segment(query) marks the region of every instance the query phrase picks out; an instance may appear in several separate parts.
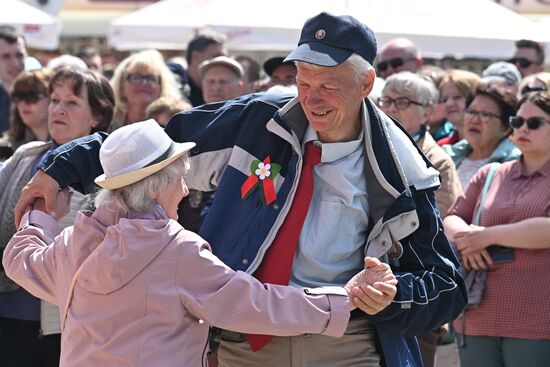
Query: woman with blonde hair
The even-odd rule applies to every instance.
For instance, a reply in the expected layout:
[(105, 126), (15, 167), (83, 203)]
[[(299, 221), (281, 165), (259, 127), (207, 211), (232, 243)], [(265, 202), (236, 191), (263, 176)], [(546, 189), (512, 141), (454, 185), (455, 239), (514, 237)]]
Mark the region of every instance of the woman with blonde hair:
[(438, 141), (438, 145), (453, 144), (463, 138), (464, 122), (464, 112), (466, 107), (472, 99), (478, 87), (482, 85), (481, 78), (476, 74), (469, 71), (457, 69), (453, 69), (448, 71), (439, 85), (440, 98), (439, 103), (445, 105), (446, 115), (447, 119), (453, 123), (455, 129), (452, 135)]
[(111, 131), (127, 124), (143, 120), (146, 118), (146, 110), (149, 104), (161, 97), (169, 97), (181, 100), (183, 98), (180, 92), (179, 86), (173, 74), (165, 64), (163, 56), (158, 51), (150, 49), (131, 55), (122, 61), (115, 70), (111, 83), (115, 94), (115, 111)]

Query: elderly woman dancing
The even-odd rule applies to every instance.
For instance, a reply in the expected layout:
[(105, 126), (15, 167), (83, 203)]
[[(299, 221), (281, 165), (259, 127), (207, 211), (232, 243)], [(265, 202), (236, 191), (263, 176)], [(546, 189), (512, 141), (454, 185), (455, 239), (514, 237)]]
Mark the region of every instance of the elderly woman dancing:
[[(280, 335), (297, 335), (305, 333), (320, 333), (331, 336), (340, 336), (345, 331), (352, 309), (369, 285), (395, 295), (397, 282), (388, 265), (371, 258), (364, 259), (368, 268), (356, 275), (343, 287), (305, 289), (263, 284), (244, 272), (232, 270), (211, 253), (209, 245), (197, 235), (186, 230), (177, 223), (177, 203), (189, 192), (183, 178), (188, 168), (187, 153), (195, 143), (174, 143), (153, 119), (119, 128), (107, 138), (100, 151), (100, 158), (105, 174), (97, 178), (95, 182), (107, 190), (98, 195), (95, 213), (79, 213), (74, 226), (59, 234), (55, 220), (43, 211), (43, 203), (39, 203), (23, 217), (20, 229), (6, 248), (3, 263), (8, 275), (32, 293), (59, 305), (64, 331), (62, 335), (61, 366), (204, 366), (207, 347), (208, 324), (241, 332)], [(66, 192), (58, 193), (56, 216), (66, 211)]]

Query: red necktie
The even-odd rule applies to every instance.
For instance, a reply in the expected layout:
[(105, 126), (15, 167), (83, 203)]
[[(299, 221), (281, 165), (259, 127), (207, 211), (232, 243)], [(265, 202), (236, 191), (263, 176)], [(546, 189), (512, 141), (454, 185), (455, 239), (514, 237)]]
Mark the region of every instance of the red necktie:
[[(305, 147), (304, 162), (301, 172), (300, 178), (294, 200), (286, 217), (273, 242), (266, 253), (262, 262), (254, 274), (257, 279), (263, 283), (268, 283), (282, 285), (288, 285), (291, 276), (292, 264), (300, 233), (309, 208), (313, 192), (313, 167), (319, 163), (321, 159), (321, 148), (316, 146), (310, 141)], [(248, 335), (248, 340), (252, 350), (255, 352), (262, 348), (271, 340), (272, 336), (268, 335)]]

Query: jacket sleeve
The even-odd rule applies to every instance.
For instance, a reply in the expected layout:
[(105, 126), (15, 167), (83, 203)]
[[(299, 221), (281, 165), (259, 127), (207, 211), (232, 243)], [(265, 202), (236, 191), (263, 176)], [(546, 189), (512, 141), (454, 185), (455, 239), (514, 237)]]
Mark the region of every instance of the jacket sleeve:
[(94, 179), (103, 173), (99, 158), (99, 150), (101, 145), (108, 135), (102, 132), (98, 132), (88, 136), (73, 140), (59, 147), (51, 152), (43, 163), (38, 167), (57, 181), (61, 187), (65, 187), (70, 186), (81, 193), (86, 194), (93, 192), (95, 189)]
[(403, 248), (402, 254), (397, 260), (389, 261), (398, 280), (397, 293), (392, 303), (385, 309), (376, 315), (368, 317), (378, 326), (385, 328), (389, 333), (405, 336), (415, 336), (434, 329), (441, 325), (451, 321), (461, 313), (467, 304), (467, 295), (464, 282), (459, 272), (459, 263), (443, 231), (443, 225), (435, 204), (435, 197), (432, 190), (413, 191), (413, 199), (416, 205), (419, 221), (419, 228), (400, 242)]
[(228, 163), (235, 145), (239, 143), (241, 132), (246, 131), (248, 138), (259, 128), (265, 128), (265, 124), (271, 119), (281, 105), (287, 102), (289, 97), (284, 95), (280, 97), (260, 93), (243, 96), (235, 99), (217, 103), (208, 104), (184, 111), (172, 117), (165, 129), (166, 133), (176, 142), (185, 142), (192, 141), (198, 145), (190, 151), (191, 161), (191, 171), (186, 180), (187, 185), (191, 188), (203, 191), (212, 191), (216, 189)]
[(193, 243), (186, 239), (180, 248), (176, 278), (176, 283), (182, 304), (189, 312), (214, 326), (239, 332), (285, 336), (307, 333), (316, 333), (331, 336), (342, 336), (346, 328), (350, 316), (348, 296), (342, 287), (333, 287), (306, 289), (263, 284), (245, 272), (232, 270), (208, 250), (210, 246), (198, 240)]
[(15, 234), (5, 249), (2, 262), (7, 276), (13, 280), (35, 296), (53, 304), (57, 304), (56, 279), (56, 260), (54, 246), (54, 237), (60, 230), (55, 220), (47, 214), (40, 211), (33, 210), (26, 213), (21, 220), (20, 230)]

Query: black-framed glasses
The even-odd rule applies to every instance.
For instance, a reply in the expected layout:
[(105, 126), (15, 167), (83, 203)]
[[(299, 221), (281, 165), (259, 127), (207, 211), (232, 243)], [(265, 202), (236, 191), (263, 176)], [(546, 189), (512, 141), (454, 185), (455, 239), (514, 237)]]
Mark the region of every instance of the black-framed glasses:
[(156, 84), (160, 83), (160, 77), (157, 75), (147, 74), (131, 73), (127, 75), (126, 80), (132, 84), (137, 85), (141, 84), (144, 80), (149, 84)]
[(520, 116), (513, 116), (509, 117), (509, 123), (512, 128), (516, 129), (521, 127), (525, 123), (527, 123), (527, 128), (531, 130), (535, 130), (539, 128), (543, 123), (550, 123), (550, 121), (545, 119), (542, 117), (531, 117), (526, 119)]
[(479, 111), (467, 108), (464, 112), (472, 117), (477, 117), (481, 122), (485, 123), (489, 122), (492, 118), (501, 118), (501, 116), (497, 114), (487, 111)]
[(394, 58), (389, 60), (380, 62), (377, 65), (378, 70), (382, 72), (385, 72), (388, 68), (388, 66), (390, 66), (394, 69), (395, 69), (404, 65), (406, 61), (407, 62), (409, 61), (416, 60), (413, 58), (406, 58), (408, 59), (400, 58)]
[(531, 66), (532, 64), (536, 64), (536, 62), (522, 57), (517, 57), (519, 58), (512, 58), (506, 61), (508, 62), (516, 65), (522, 68), (527, 68)]
[(377, 102), (379, 107), (384, 108), (390, 108), (392, 104), (395, 104), (396, 109), (399, 110), (403, 110), (407, 108), (412, 104), (421, 106), (425, 106), (424, 104), (414, 101), (406, 97), (401, 97), (393, 99), (389, 97), (380, 97), (382, 98), (378, 98)]
[(11, 99), (14, 103), (18, 103), (19, 102), (24, 101), (31, 104), (36, 103), (41, 99), (46, 97), (46, 94), (42, 93), (32, 92), (17, 92), (15, 91), (11, 93)]
[(521, 89), (520, 94), (523, 95), (532, 92), (537, 92), (546, 91), (548, 90), (546, 86), (532, 87), (531, 87), (527, 85)]

